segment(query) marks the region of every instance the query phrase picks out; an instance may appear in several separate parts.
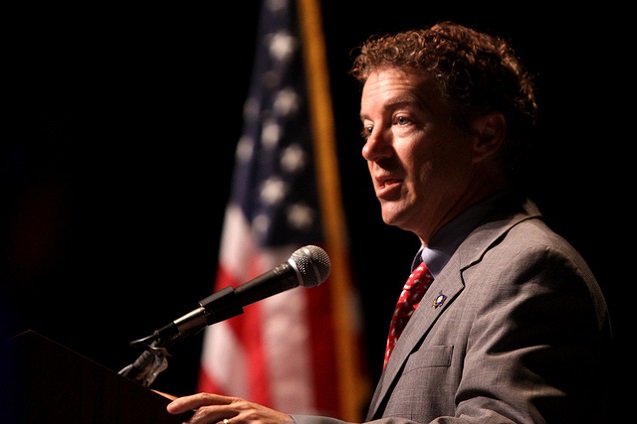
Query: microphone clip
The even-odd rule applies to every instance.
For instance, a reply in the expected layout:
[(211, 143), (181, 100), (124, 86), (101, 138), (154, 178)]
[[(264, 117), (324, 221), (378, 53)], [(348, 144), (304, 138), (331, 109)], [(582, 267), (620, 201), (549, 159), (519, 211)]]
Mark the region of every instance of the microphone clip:
[(170, 356), (164, 347), (157, 346), (157, 341), (153, 341), (135, 361), (118, 372), (118, 374), (132, 379), (145, 387), (149, 387), (155, 381), (156, 377), (168, 367), (168, 362), (167, 357)]

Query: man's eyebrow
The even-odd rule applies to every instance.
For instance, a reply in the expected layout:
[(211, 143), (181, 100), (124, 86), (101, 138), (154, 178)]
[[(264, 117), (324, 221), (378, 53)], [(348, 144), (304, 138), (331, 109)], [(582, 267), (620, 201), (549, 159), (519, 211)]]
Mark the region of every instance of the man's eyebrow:
[[(384, 105), (384, 109), (394, 110), (399, 108), (408, 106), (417, 105), (429, 111), (429, 107), (423, 102), (418, 98), (412, 95), (407, 95), (405, 96), (401, 96), (391, 100)], [(363, 112), (359, 115), (361, 120), (367, 119), (369, 116)]]

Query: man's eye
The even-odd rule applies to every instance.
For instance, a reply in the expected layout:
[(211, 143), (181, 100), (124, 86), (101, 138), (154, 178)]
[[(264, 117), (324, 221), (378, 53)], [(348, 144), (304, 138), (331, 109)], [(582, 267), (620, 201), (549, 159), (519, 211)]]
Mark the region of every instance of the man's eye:
[(371, 135), (373, 128), (372, 126), (364, 126), (361, 132), (361, 136), (365, 139), (366, 139)]
[(397, 124), (400, 125), (405, 125), (409, 123), (410, 122), (407, 118), (402, 116), (398, 116), (396, 119)]

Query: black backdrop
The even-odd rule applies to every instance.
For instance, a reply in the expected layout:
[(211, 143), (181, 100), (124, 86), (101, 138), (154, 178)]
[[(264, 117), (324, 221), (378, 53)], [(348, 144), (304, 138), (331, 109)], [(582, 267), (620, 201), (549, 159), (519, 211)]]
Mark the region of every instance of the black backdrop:
[[(228, 196), (235, 144), (241, 132), (241, 116), (251, 71), (258, 6), (250, 1), (238, 8), (225, 2), (209, 6), (140, 6), (22, 7), (7, 14), (9, 25), (4, 61), (6, 135), (1, 143), (0, 170), (2, 233), (1, 289), (4, 332), (10, 335), (29, 327), (117, 371), (134, 360), (139, 354), (127, 344), (195, 308), (210, 292), (215, 275), (222, 216)], [(550, 223), (587, 257), (608, 298), (618, 343), (617, 361), (609, 366), (609, 378), (622, 379), (627, 323), (622, 284), (632, 283), (625, 273), (626, 219), (633, 190), (628, 187), (629, 120), (625, 100), (631, 87), (627, 58), (632, 47), (621, 20), (627, 13), (609, 4), (593, 9), (567, 9), (557, 12), (550, 6), (532, 5), (466, 9), (458, 5), (442, 6), (410, 1), (381, 5), (360, 0), (345, 2), (323, 2), (323, 17), (333, 96), (343, 193), (350, 235), (353, 272), (363, 299), (367, 349), (374, 379), (380, 366), (387, 326), (397, 293), (418, 242), (414, 237), (383, 225), (360, 152), (357, 87), (346, 74), (350, 64), (349, 52), (368, 35), (451, 19), (509, 38), (532, 72), (537, 74), (541, 112), (539, 154), (527, 158), (534, 176), (529, 188)], [(194, 391), (202, 338), (196, 336), (172, 348), (169, 368), (161, 374), (153, 387), (179, 395)]]

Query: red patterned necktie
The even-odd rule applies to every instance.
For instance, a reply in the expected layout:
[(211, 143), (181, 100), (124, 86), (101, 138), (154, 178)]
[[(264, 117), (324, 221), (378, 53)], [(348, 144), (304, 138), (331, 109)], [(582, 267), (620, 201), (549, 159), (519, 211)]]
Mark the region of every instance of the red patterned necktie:
[(402, 332), (407, 322), (417, 307), (425, 292), (433, 280), (433, 277), (431, 273), (423, 262), (412, 272), (404, 286), (398, 301), (391, 321), (387, 342), (383, 368), (385, 367), (393, 349), (396, 341)]

